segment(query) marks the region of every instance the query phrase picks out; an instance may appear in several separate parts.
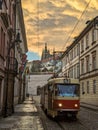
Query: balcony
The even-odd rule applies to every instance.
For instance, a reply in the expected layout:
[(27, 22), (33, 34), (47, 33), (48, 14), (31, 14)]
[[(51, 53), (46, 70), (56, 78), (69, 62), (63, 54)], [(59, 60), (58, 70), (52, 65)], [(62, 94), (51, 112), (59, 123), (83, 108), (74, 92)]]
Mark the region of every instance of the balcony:
[(18, 63), (16, 58), (11, 57), (7, 57), (8, 61), (8, 67), (6, 67), (10, 69), (7, 69), (7, 71), (16, 75), (17, 75), (18, 71)]

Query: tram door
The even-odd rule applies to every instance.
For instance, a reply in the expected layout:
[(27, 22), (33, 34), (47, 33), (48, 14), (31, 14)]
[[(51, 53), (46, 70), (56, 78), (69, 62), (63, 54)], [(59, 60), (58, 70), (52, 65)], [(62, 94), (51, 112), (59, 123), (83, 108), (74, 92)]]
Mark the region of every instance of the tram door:
[(48, 108), (51, 109), (52, 109), (52, 102), (53, 90), (53, 86), (51, 85), (49, 85), (48, 98)]

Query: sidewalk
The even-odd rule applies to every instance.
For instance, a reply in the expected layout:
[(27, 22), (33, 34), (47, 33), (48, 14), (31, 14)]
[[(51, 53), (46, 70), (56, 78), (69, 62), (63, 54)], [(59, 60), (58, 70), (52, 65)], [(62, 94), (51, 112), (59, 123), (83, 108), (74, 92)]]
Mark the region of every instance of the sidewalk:
[(93, 110), (94, 111), (98, 111), (98, 106), (96, 105), (89, 104), (87, 103), (81, 102), (80, 105), (82, 107)]
[(20, 104), (16, 105), (15, 109), (15, 113), (13, 115), (6, 118), (4, 118), (0, 119), (0, 130), (43, 130), (42, 124), (40, 118), (39, 114), (34, 103), (34, 101), (33, 101), (29, 98), (27, 98), (26, 101), (23, 102), (23, 104)]

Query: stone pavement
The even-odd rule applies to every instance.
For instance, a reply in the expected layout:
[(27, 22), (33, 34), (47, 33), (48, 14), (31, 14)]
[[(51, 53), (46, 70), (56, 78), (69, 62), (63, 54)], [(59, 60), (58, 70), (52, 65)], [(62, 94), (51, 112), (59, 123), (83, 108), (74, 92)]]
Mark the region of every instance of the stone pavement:
[(93, 110), (94, 111), (98, 111), (98, 105), (94, 105), (82, 102), (80, 104), (81, 108), (82, 107)]
[(35, 105), (34, 101), (31, 100), (31, 98), (27, 98), (26, 101), (25, 101), (21, 104), (16, 105), (15, 108), (15, 113), (11, 116), (4, 118), (0, 119), (0, 130), (44, 130), (42, 124), (42, 122), (41, 122), (39, 114)]

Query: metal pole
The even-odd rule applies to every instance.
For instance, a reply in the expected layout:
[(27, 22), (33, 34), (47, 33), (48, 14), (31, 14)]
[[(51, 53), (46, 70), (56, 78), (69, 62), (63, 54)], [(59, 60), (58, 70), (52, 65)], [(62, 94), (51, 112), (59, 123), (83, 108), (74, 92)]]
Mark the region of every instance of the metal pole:
[[(15, 36), (16, 36), (16, 3), (17, 1), (15, 0), (15, 5), (14, 5), (14, 14), (15, 14), (14, 19), (15, 19), (15, 21), (14, 21), (14, 40), (15, 40)], [(15, 76), (13, 80), (13, 90), (12, 90), (12, 113), (14, 113), (14, 83), (15, 83)], [(15, 58), (15, 45), (14, 45), (14, 58)], [(14, 43), (15, 44), (15, 43)]]
[(4, 117), (5, 117), (9, 116), (7, 114), (7, 109), (8, 103), (7, 105), (8, 101), (7, 103), (8, 99), (7, 101), (8, 94), (8, 90), (9, 82), (9, 71), (10, 57), (10, 47), (9, 47), (7, 60), (7, 64), (6, 77), (6, 89), (5, 100), (4, 113)]

